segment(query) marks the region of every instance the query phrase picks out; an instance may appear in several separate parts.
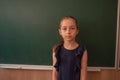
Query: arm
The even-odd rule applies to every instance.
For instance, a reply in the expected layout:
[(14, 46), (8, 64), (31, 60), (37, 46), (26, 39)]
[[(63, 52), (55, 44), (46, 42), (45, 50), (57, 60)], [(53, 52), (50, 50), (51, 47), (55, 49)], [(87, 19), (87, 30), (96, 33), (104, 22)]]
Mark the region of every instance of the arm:
[(53, 69), (52, 74), (52, 80), (57, 80), (57, 72), (55, 67), (54, 66), (57, 60), (56, 59), (54, 51), (52, 56), (53, 58), (53, 64), (52, 71)]
[(87, 78), (87, 61), (88, 55), (87, 54), (87, 50), (85, 50), (83, 54), (82, 60), (81, 63), (81, 79), (79, 80), (86, 80)]

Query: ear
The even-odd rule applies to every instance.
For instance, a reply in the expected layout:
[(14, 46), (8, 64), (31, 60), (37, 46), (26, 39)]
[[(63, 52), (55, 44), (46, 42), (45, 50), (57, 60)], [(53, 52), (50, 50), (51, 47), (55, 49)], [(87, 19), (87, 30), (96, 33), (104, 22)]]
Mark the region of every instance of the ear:
[(61, 31), (62, 30), (58, 29), (60, 35), (61, 35)]
[(78, 29), (77, 32), (77, 34), (81, 31)]

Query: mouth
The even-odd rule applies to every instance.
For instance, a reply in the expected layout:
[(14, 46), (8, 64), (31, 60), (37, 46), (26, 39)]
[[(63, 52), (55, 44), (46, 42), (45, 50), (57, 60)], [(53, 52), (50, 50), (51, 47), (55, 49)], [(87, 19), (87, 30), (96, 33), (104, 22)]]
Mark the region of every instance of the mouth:
[(64, 36), (67, 38), (71, 38), (71, 36)]

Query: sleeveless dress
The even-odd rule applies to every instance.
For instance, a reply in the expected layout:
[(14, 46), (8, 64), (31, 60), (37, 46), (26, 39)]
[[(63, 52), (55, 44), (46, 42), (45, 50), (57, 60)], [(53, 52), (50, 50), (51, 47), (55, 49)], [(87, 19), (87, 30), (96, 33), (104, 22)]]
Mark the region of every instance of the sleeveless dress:
[(80, 80), (80, 74), (81, 70), (80, 72), (81, 68), (81, 60), (83, 53), (86, 48), (84, 46), (80, 46), (80, 44), (76, 49), (72, 50), (68, 50), (63, 47), (63, 45), (59, 46), (56, 50), (56, 55), (55, 55), (57, 60), (56, 64), (54, 66), (56, 69), (58, 73), (58, 80)]

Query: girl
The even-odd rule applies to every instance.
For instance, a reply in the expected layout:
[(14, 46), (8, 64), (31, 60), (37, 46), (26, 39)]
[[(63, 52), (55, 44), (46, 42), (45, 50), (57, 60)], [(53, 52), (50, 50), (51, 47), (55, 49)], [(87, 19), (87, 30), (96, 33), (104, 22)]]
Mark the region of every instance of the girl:
[(76, 40), (76, 36), (78, 33), (79, 32), (77, 20), (74, 17), (70, 16), (66, 16), (61, 19), (59, 29), (59, 33), (63, 39), (64, 40), (60, 42), (53, 47), (53, 65), (52, 80), (86, 80), (87, 70), (87, 51), (85, 47), (79, 44)]

